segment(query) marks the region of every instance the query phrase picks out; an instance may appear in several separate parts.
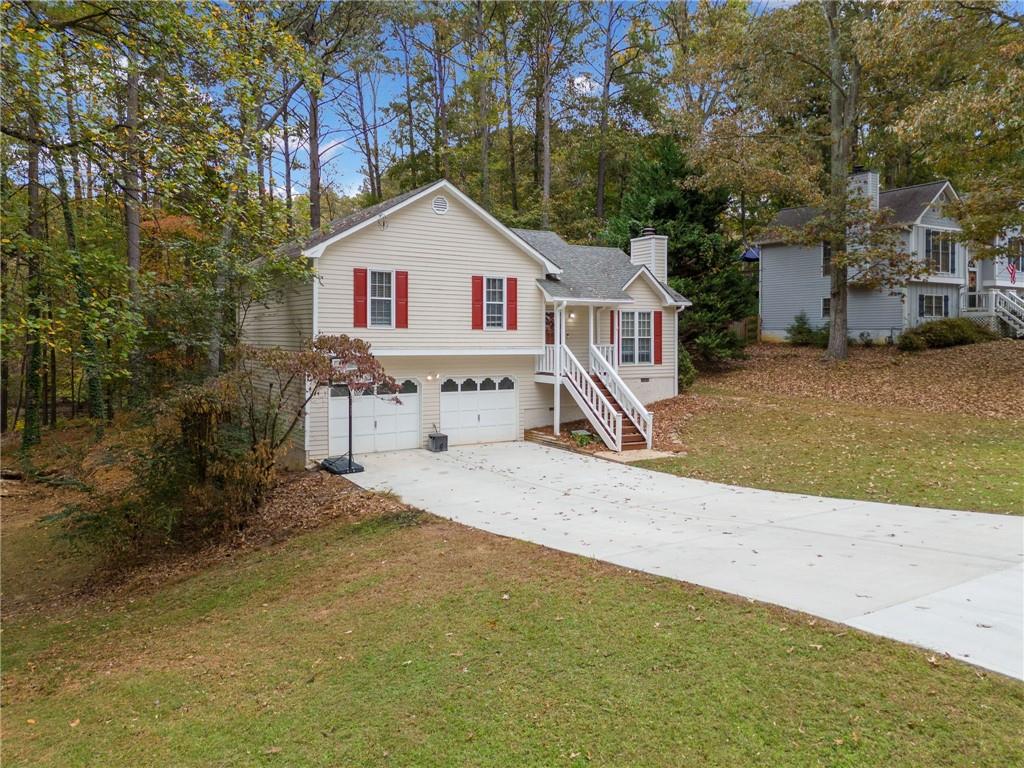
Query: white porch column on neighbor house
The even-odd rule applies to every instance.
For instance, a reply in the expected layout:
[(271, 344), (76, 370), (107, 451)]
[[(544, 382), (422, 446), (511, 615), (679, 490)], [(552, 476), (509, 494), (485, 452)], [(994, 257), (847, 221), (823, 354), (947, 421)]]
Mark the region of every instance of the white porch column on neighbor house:
[(562, 360), (561, 356), (562, 338), (564, 318), (563, 316), (566, 303), (555, 304), (554, 316), (555, 378), (553, 390), (554, 395), (553, 410), (553, 432), (556, 437), (560, 431), (560, 412)]
[(589, 358), (589, 353), (590, 347), (592, 347), (594, 343), (594, 316), (593, 305), (588, 305), (587, 309), (588, 311), (588, 360)]

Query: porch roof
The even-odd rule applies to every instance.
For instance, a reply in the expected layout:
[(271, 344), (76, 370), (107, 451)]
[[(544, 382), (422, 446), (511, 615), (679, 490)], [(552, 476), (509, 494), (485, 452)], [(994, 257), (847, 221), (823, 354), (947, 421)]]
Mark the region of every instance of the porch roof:
[[(554, 232), (522, 229), (513, 230), (534, 248), (563, 270), (560, 274), (539, 279), (538, 284), (552, 298), (561, 300), (631, 302), (632, 298), (624, 289), (644, 267), (631, 263), (628, 255), (618, 248), (597, 246), (585, 246), (569, 244)], [(659, 281), (659, 285), (677, 302), (686, 302), (684, 297)]]

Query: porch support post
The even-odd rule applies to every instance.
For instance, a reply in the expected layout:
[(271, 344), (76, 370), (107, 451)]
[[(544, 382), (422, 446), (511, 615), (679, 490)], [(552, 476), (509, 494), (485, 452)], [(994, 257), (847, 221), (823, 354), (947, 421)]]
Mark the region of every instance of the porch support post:
[(562, 337), (563, 317), (565, 302), (555, 306), (554, 316), (555, 376), (553, 391), (554, 395), (553, 410), (553, 434), (557, 437), (560, 431), (561, 367)]
[(594, 342), (594, 316), (593, 305), (588, 305), (588, 360), (589, 358), (589, 348), (593, 346)]

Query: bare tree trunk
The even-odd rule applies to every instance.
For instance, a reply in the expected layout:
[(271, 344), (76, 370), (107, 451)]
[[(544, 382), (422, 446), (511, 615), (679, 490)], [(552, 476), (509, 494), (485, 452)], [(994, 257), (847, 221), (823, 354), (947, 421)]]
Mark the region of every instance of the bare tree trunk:
[(57, 385), (58, 379), (58, 374), (56, 350), (55, 346), (51, 345), (50, 350), (48, 371), (50, 391), (49, 424), (51, 428), (56, 427), (57, 421), (58, 387)]
[(417, 163), (415, 155), (414, 111), (411, 80), (410, 57), (410, 52), (407, 29), (402, 28), (398, 35), (403, 55), (404, 91), (408, 132), (407, 133), (409, 166), (411, 178), (411, 187), (417, 187)]
[[(68, 195), (67, 181), (61, 156), (54, 157), (54, 163), (63, 218), (67, 247), (71, 261), (78, 303), (83, 309), (87, 308), (90, 292), (83, 273), (77, 239), (77, 230)], [(87, 407), (90, 418), (99, 419), (103, 417), (102, 390), (98, 369), (95, 340), (88, 328), (81, 328), (80, 333), (81, 344), (84, 352), (85, 375), (88, 397)]]
[(832, 219), (830, 230), (832, 258), (830, 285), (830, 330), (828, 346), (824, 356), (828, 360), (842, 360), (848, 357), (847, 335), (848, 331), (848, 273), (846, 255), (846, 214), (848, 190), (848, 174), (850, 165), (859, 86), (859, 63), (853, 55), (848, 62), (844, 47), (841, 28), (841, 9), (839, 0), (823, 0), (823, 8), (828, 26), (830, 70), (830, 212)]
[(286, 207), (287, 230), (290, 237), (295, 235), (295, 227), (293, 207), (291, 168), (292, 162), (288, 116), (289, 112), (290, 92), (286, 76), (282, 74), (282, 88), (285, 94), (282, 115), (282, 136), (284, 163), (284, 184)]
[[(27, 230), (30, 240), (27, 258), (26, 316), (29, 322), (27, 357), (24, 377), (25, 383), (25, 420), (22, 438), (22, 447), (27, 448), (40, 443), (40, 417), (42, 346), (38, 331), (34, 330), (41, 316), (40, 307), (42, 296), (41, 275), (39, 250), (42, 245), (42, 226), (39, 175), (40, 148), (38, 144), (29, 144), (28, 149), (27, 176), (28, 180), (28, 211)], [(38, 122), (30, 107), (28, 118), (30, 135), (35, 136), (38, 132)]]
[(550, 218), (551, 157), (551, 92), (552, 88), (550, 66), (550, 56), (546, 55), (545, 64), (543, 98), (543, 176), (542, 199), (542, 224), (545, 229), (549, 226)]
[(136, 62), (132, 60), (128, 64), (126, 103), (126, 123), (128, 135), (128, 147), (125, 159), (126, 169), (125, 206), (127, 255), (129, 271), (129, 284), (133, 307), (138, 305), (138, 281), (141, 261), (140, 252), (140, 203), (141, 177), (139, 167), (138, 145), (139, 101), (139, 75)]
[(319, 141), (319, 90), (315, 93), (310, 90), (309, 95), (308, 124), (309, 176), (310, 226), (315, 233), (321, 226), (321, 171)]
[(604, 66), (600, 107), (596, 198), (595, 211), (598, 220), (604, 220), (606, 175), (607, 175), (607, 139), (611, 78), (614, 65), (613, 56), (613, 31), (615, 12), (615, 6), (614, 2), (607, 3), (608, 12), (607, 23), (605, 31)]
[(506, 115), (508, 146), (508, 158), (512, 209), (518, 211), (519, 207), (515, 144), (513, 96), (513, 83), (514, 77), (508, 33), (509, 33), (507, 19), (502, 26), (503, 73), (504, 87), (506, 98)]
[[(480, 77), (478, 96), (478, 117), (480, 148), (481, 182), (481, 195), (480, 204), (486, 209), (490, 209), (489, 178), (489, 148), (490, 137), (489, 114), (489, 95), (490, 81), (488, 77)], [(486, 50), (486, 31), (484, 15), (484, 5), (482, 0), (476, 0), (474, 5), (475, 9), (475, 43), (477, 54), (483, 56)]]

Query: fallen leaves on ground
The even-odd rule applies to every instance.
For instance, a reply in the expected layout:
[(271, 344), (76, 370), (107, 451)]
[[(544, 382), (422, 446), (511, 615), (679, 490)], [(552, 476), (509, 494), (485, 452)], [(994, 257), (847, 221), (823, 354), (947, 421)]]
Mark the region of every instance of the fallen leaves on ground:
[(840, 403), (908, 408), (929, 413), (958, 413), (995, 418), (1019, 419), (1023, 413), (1021, 397), (1024, 380), (1024, 342), (1006, 339), (987, 343), (907, 354), (891, 347), (851, 348), (849, 360), (837, 363), (822, 361), (822, 350), (775, 344), (755, 345), (747, 349), (748, 358), (727, 371), (702, 377), (703, 384), (747, 391), (751, 394), (769, 394), (820, 399)]

